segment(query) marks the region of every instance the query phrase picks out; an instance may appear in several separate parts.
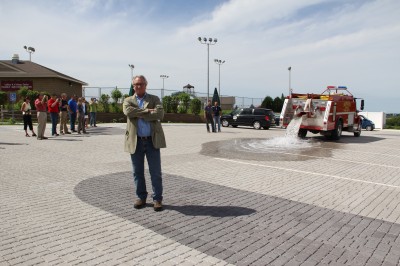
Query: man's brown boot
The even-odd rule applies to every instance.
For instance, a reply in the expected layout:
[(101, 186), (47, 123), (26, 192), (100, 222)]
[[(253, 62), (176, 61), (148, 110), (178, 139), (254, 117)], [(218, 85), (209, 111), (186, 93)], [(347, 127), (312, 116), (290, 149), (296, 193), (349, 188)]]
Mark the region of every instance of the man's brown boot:
[(163, 208), (162, 205), (161, 201), (154, 201), (153, 204), (154, 202), (154, 207), (153, 205), (154, 211), (162, 211)]
[(144, 207), (145, 207), (146, 204), (146, 200), (136, 199), (134, 203), (134, 208), (136, 209), (140, 209)]

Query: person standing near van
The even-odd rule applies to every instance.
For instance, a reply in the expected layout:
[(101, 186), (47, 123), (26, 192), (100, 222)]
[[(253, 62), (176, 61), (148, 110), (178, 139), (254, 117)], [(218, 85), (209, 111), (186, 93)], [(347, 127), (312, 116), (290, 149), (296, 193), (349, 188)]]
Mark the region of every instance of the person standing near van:
[(221, 131), (220, 119), (222, 110), (220, 106), (219, 106), (217, 101), (215, 101), (214, 104), (213, 108), (212, 106), (214, 122), (215, 132), (217, 132), (217, 124), (218, 126), (218, 132), (222, 132)]
[(210, 129), (209, 124), (211, 124), (212, 132), (215, 132), (215, 128), (213, 120), (213, 110), (211, 104), (211, 100), (208, 100), (208, 104), (207, 105), (204, 109), (204, 117), (206, 120), (206, 122), (207, 132), (210, 133)]

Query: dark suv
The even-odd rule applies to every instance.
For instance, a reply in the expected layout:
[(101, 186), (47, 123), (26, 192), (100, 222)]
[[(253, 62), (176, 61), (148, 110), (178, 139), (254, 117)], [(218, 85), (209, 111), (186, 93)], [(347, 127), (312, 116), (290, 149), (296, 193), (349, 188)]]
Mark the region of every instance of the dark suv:
[(239, 108), (227, 115), (221, 115), (221, 122), (223, 127), (234, 126), (232, 127), (243, 126), (251, 126), (257, 129), (263, 128), (268, 129), (275, 124), (275, 117), (274, 113), (271, 109), (259, 108)]

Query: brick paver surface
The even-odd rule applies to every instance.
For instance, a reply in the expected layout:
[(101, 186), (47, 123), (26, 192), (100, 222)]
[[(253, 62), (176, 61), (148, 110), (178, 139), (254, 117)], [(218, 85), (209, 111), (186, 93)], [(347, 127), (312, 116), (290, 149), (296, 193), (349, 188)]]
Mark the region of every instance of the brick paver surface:
[(123, 150), (124, 124), (102, 124), (95, 128), (90, 128), (87, 135), (69, 135), (40, 140), (25, 137), (21, 126), (0, 126), (0, 265), (400, 265), (400, 132), (388, 130), (365, 132), (358, 139), (346, 133), (339, 142), (326, 141), (320, 136), (311, 134), (305, 142), (287, 144), (284, 129), (256, 130), (249, 128), (222, 128), (222, 133), (206, 133), (205, 125), (187, 124), (164, 124), (168, 148), (161, 150), (164, 182), (164, 212), (154, 212), (151, 204), (140, 210), (135, 210), (132, 205), (135, 198), (130, 157)]

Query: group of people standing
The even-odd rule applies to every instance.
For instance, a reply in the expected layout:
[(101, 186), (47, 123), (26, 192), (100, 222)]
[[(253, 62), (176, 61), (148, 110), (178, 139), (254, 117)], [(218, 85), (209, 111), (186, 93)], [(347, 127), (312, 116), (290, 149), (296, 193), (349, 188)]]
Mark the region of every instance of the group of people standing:
[[(27, 137), (30, 137), (27, 130), (29, 126), (33, 136), (37, 136), (37, 140), (49, 139), (44, 136), (47, 120), (47, 113), (51, 114), (50, 115), (52, 126), (52, 136), (60, 136), (57, 132), (57, 125), (60, 120), (60, 134), (70, 134), (74, 132), (86, 134), (86, 129), (88, 126), (89, 113), (90, 115), (90, 126), (96, 127), (97, 100), (93, 97), (89, 103), (86, 101), (84, 97), (78, 97), (72, 94), (71, 99), (67, 100), (67, 94), (62, 93), (60, 99), (56, 94), (52, 94), (49, 100), (47, 95), (40, 94), (34, 103), (37, 113), (37, 118), (38, 122), (37, 129), (37, 134), (33, 131), (30, 98), (26, 97), (24, 102), (21, 107), (21, 110), (23, 114), (24, 128)], [(67, 125), (69, 117), (70, 123), (70, 130), (69, 132)], [(78, 124), (77, 131), (75, 128), (76, 121)]]
[(211, 100), (208, 100), (208, 104), (207, 105), (204, 109), (204, 117), (206, 120), (206, 125), (208, 133), (210, 133), (210, 129), (209, 124), (211, 124), (212, 132), (221, 132), (221, 127), (220, 120), (222, 112), (222, 110), (217, 101), (214, 102), (214, 106), (211, 106)]

